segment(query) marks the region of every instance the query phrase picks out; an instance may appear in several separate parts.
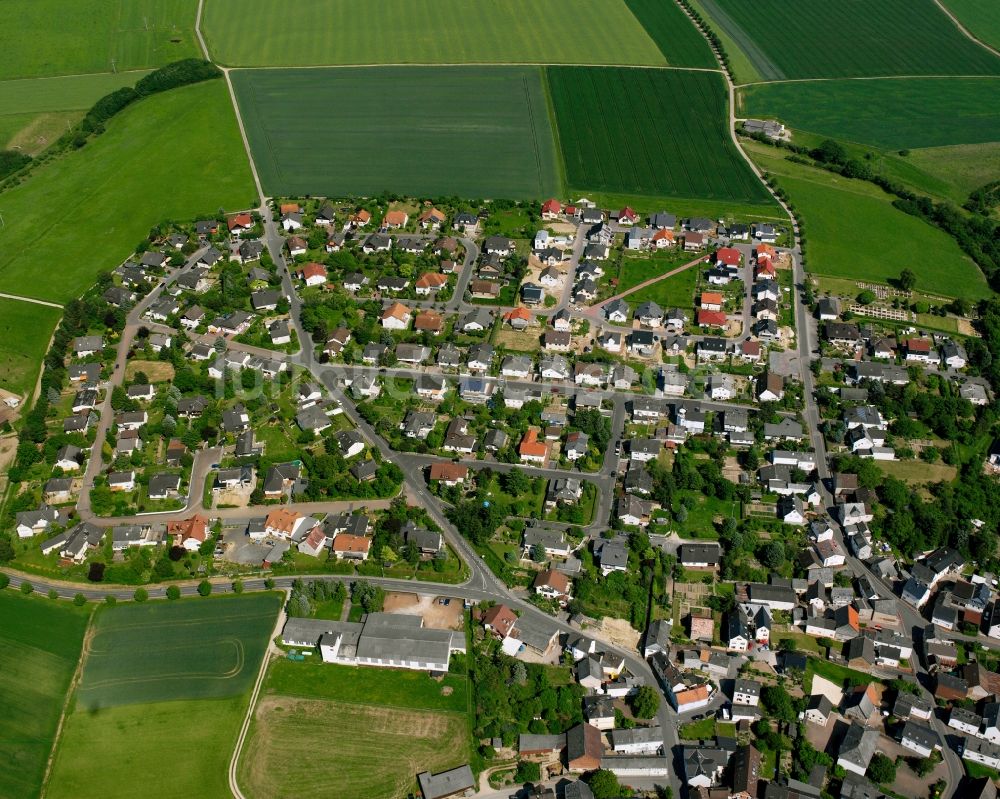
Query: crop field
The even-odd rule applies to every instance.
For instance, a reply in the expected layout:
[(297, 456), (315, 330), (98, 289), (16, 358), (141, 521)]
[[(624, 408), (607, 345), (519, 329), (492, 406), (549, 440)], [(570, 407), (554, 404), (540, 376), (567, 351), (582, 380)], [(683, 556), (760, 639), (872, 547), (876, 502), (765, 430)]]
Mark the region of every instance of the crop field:
[(779, 119), (791, 128), (889, 149), (913, 148), (1000, 141), (1000, 119), (995, 110), (1000, 104), (1000, 78), (982, 78), (855, 80), (764, 84), (740, 89), (741, 115)]
[(131, 604), (100, 613), (95, 622), (95, 631), (88, 647), (83, 675), (77, 695), (77, 703), (82, 711), (93, 711), (112, 706), (173, 700), (189, 700), (240, 695), (254, 680), (274, 622), (279, 600), (273, 595), (259, 594), (237, 599), (226, 597), (207, 601)]
[(822, 0), (801, 0), (791, 13), (785, 0), (698, 0), (711, 19), (733, 39), (764, 80), (822, 77), (826, 78), (901, 75), (1000, 75), (1000, 59), (963, 35), (932, 0), (884, 0), (874, 3), (852, 0), (833, 3)]
[(227, 66), (272, 66), (487, 63), (577, 63), (659, 65), (665, 63), (663, 54), (622, 0), (495, 0), (470, 3), (454, 0), (370, 0), (361, 12), (350, 0), (317, 0), (290, 8), (268, 0), (207, 0), (201, 25), (214, 59)]
[(0, 56), (0, 80), (15, 78), (134, 70), (159, 66), (179, 59), (199, 55), (194, 40), (194, 26), (198, 0), (7, 0), (0, 4), (0, 30), (17, 33), (6, 36)]
[(992, 0), (944, 0), (944, 4), (974, 36), (995, 48), (1000, 49), (1000, 5)]
[(753, 203), (768, 207), (772, 200), (731, 143), (726, 126), (726, 94), (722, 76), (711, 73), (618, 68), (549, 67), (547, 73), (563, 156), (567, 183), (572, 191), (593, 191)]
[[(83, 675), (56, 754), (48, 795), (70, 799), (104, 799), (135, 796), (134, 774), (143, 773), (143, 796), (156, 799), (180, 796), (228, 797), (226, 769), (247, 704), (249, 691), (259, 671), (281, 600), (275, 593), (246, 596), (122, 605), (99, 610), (93, 634), (86, 647)], [(163, 756), (165, 751), (174, 751), (183, 743), (183, 768), (176, 757)]]
[(324, 194), (335, 196), (377, 194), (385, 190), (418, 196), (457, 195), (471, 197), (533, 198), (558, 193), (557, 160), (539, 67), (388, 67), (316, 70), (250, 70), (231, 73), (264, 190), (275, 195)]
[(22, 396), (34, 388), (41, 362), (47, 349), (52, 332), (61, 317), (60, 309), (0, 297), (0, 387)]
[(173, 219), (186, 220), (201, 214), (215, 214), (219, 208), (245, 208), (254, 203), (255, 192), (224, 81), (217, 80), (160, 94), (136, 103), (110, 122), (107, 131), (86, 146), (36, 170), (30, 180), (5, 192), (0, 203), (4, 224), (0, 229), (0, 291), (63, 303), (77, 296), (92, 284), (99, 271), (113, 269), (158, 222)]
[(663, 0), (625, 0), (629, 9), (657, 45), (670, 65), (715, 69), (719, 66), (706, 40), (678, 5), (674, 2), (663, 2)]
[(884, 282), (896, 278), (905, 266), (917, 274), (917, 289), (940, 295), (976, 300), (990, 295), (985, 279), (978, 267), (960, 251), (954, 240), (942, 231), (893, 207), (891, 197), (870, 183), (847, 179), (819, 169), (789, 162), (774, 150), (763, 145), (749, 145), (748, 150), (759, 165), (776, 176), (778, 184), (785, 189), (803, 219), (806, 239), (806, 267), (812, 274)]
[(65, 699), (79, 657), (89, 612), (65, 602), (59, 603), (4, 591), (0, 595), (0, 703), (3, 708), (0, 724), (0, 797), (25, 797), (38, 795)]
[(260, 799), (274, 796), (323, 795), (335, 779), (339, 795), (349, 799), (365, 799), (372, 796), (402, 799), (415, 789), (415, 774), (424, 770), (439, 771), (467, 762), (469, 742), (467, 681), (464, 676), (448, 675), (443, 686), (422, 673), (372, 668), (352, 668), (320, 663), (275, 661), (270, 668), (239, 766), (239, 782), (249, 798)]

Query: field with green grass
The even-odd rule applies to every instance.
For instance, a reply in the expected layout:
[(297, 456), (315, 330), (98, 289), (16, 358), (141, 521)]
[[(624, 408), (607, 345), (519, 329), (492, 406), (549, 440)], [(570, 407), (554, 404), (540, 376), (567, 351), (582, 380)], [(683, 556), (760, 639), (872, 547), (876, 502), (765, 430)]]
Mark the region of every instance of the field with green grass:
[[(694, 266), (629, 294), (625, 299), (634, 307), (645, 301), (653, 301), (665, 308), (676, 306), (685, 309), (692, 309), (694, 305), (693, 295), (699, 272), (699, 266)], [(620, 282), (615, 293), (621, 293), (645, 281), (670, 271), (691, 261), (692, 257), (690, 253), (674, 253), (672, 258), (623, 258)]]
[(0, 30), (8, 31), (0, 57), (0, 79), (134, 70), (162, 65), (180, 59), (198, 55), (193, 33), (198, 0), (74, 0), (70, 3), (59, 0), (5, 0), (0, 6)]
[(1000, 5), (993, 0), (943, 0), (944, 4), (972, 34), (982, 41), (1000, 50)]
[(5, 224), (0, 230), (0, 291), (63, 303), (85, 291), (100, 271), (112, 269), (131, 252), (154, 224), (171, 219), (184, 220), (225, 209), (247, 208), (254, 200), (255, 192), (226, 87), (221, 79), (166, 92), (140, 101), (111, 120), (106, 132), (83, 147), (37, 169), (28, 181), (0, 194), (0, 208)]
[(293, 9), (265, 0), (207, 0), (201, 26), (214, 59), (227, 66), (271, 66), (493, 63), (576, 63), (656, 65), (666, 63), (663, 54), (622, 0), (552, 0), (543, 4), (530, 0), (498, 0), (470, 3), (454, 0), (415, 3), (410, 0), (371, 0), (362, 12), (348, 0), (316, 0)]
[(0, 797), (26, 797), (39, 795), (47, 761), (52, 748), (61, 712), (79, 657), (90, 609), (21, 595), (8, 590), (0, 592), (0, 703), (4, 710), (0, 717), (0, 776)]
[(873, 184), (844, 178), (823, 170), (786, 161), (780, 151), (763, 145), (749, 144), (746, 148), (761, 168), (773, 174), (777, 182), (788, 194), (804, 223), (806, 242), (806, 269), (814, 274), (886, 282), (897, 277), (905, 264), (917, 274), (917, 289), (945, 296), (961, 296), (974, 301), (990, 294), (983, 274), (947, 234), (919, 219), (903, 213), (892, 206), (891, 197)]
[(20, 395), (28, 393), (34, 388), (41, 362), (47, 349), (51, 335), (61, 316), (60, 309), (14, 300), (0, 298), (0, 387)]
[(625, 0), (627, 6), (659, 48), (670, 65), (715, 69), (719, 66), (705, 38), (676, 3), (659, 0)]
[(424, 673), (372, 668), (351, 668), (317, 662), (295, 663), (283, 660), (272, 663), (254, 714), (254, 719), (239, 765), (239, 783), (249, 798), (258, 799), (281, 795), (324, 795), (335, 780), (339, 795), (349, 799), (365, 799), (372, 796), (402, 799), (415, 789), (415, 774), (426, 769), (436, 772), (467, 762), (470, 745), (467, 677), (449, 674), (441, 684)]
[(887, 149), (899, 149), (1000, 141), (1000, 119), (994, 110), (1000, 103), (1000, 78), (980, 78), (851, 80), (764, 84), (740, 88), (740, 114), (751, 117), (777, 118), (792, 128)]
[(135, 795), (134, 774), (142, 773), (143, 796), (166, 799), (178, 796), (229, 797), (226, 773), (238, 731), (246, 710), (249, 693), (265, 653), (282, 598), (274, 593), (124, 605), (101, 609), (95, 620), (95, 633), (85, 656), (83, 675), (56, 754), (47, 794), (58, 799), (123, 799)]
[(568, 185), (572, 191), (602, 191), (771, 205), (770, 197), (736, 150), (726, 128), (727, 99), (724, 81), (719, 74), (619, 68), (551, 67), (546, 70), (553, 103)]
[(535, 198), (558, 193), (557, 159), (539, 67), (389, 67), (317, 70), (240, 70), (231, 74), (265, 191), (274, 194), (373, 195), (385, 190), (418, 196), (457, 195), (471, 197)]
[(832, 3), (821, 0), (801, 0), (790, 14), (785, 0), (699, 0), (712, 22), (728, 32), (764, 80), (807, 78), (867, 77), (895, 75), (1000, 75), (1000, 59), (963, 35), (932, 0), (882, 0), (877, 3), (846, 2)]

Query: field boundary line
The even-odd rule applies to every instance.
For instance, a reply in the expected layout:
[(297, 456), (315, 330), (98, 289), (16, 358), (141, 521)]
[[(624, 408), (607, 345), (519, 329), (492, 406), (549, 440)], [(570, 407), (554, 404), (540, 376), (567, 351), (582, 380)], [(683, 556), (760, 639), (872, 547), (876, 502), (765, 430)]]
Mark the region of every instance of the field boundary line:
[(0, 292), (0, 299), (5, 299), (30, 303), (55, 308), (63, 311), (64, 306), (60, 304), (34, 298), (18, 295)]
[[(350, 705), (358, 707), (385, 708), (402, 711), (423, 713), (444, 714), (450, 714), (464, 716), (468, 715), (466, 710), (419, 708), (383, 703), (345, 700), (333, 697), (325, 697), (309, 696), (291, 692), (281, 692), (272, 695), (295, 699), (324, 702), (335, 702), (339, 704)], [(471, 694), (470, 690), (467, 695)]]
[[(237, 779), (237, 771), (239, 759), (251, 724), (264, 679), (272, 657), (273, 643), (275, 637), (279, 635), (284, 626), (286, 617), (285, 610), (285, 603), (291, 598), (291, 588), (281, 592), (285, 596), (278, 610), (273, 628), (269, 637), (269, 645), (262, 654), (258, 675), (248, 703), (246, 714), (235, 744), (228, 771), (228, 780), (230, 789), (235, 799), (246, 799), (239, 786)], [(204, 1), (200, 0), (199, 8)]]
[(264, 70), (273, 71), (335, 69), (430, 67), (585, 67), (600, 69), (608, 68), (719, 73), (724, 71), (720, 68), (672, 66), (668, 64), (658, 65), (562, 62), (498, 61), (468, 61), (466, 62), (411, 62), (334, 64), (237, 66), (227, 67), (215, 64), (226, 73), (233, 71)]
[(1000, 80), (1000, 75), (967, 75), (955, 74), (951, 75), (937, 74), (926, 75), (909, 74), (903, 75), (852, 76), (846, 77), (824, 77), (779, 79), (764, 81), (757, 81), (738, 84), (734, 84), (734, 88), (739, 89), (750, 87), (777, 84), (831, 82), (856, 81), (905, 80), (953, 80), (957, 79), (966, 80), (974, 79), (995, 80)]
[(90, 611), (80, 653), (75, 670), (66, 694), (53, 740), (52, 747), (47, 760), (39, 795), (40, 799), (44, 799), (51, 774), (58, 746), (71, 701), (74, 701), (82, 676), (84, 667), (89, 651), (89, 641), (95, 633), (94, 620), (97, 608), (96, 604)]
[(951, 21), (961, 33), (973, 42), (990, 52), (996, 56), (1000, 57), (1000, 51), (980, 39), (974, 34), (939, 0), (932, 0), (935, 4)]

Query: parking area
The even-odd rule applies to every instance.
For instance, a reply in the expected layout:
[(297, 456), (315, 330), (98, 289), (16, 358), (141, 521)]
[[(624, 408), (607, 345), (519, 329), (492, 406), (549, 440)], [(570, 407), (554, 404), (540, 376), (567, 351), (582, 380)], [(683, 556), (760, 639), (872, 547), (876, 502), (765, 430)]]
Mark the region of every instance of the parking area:
[(407, 615), (418, 615), (422, 617), (425, 627), (437, 629), (461, 629), (464, 622), (462, 599), (400, 592), (388, 592), (382, 609), (386, 612)]

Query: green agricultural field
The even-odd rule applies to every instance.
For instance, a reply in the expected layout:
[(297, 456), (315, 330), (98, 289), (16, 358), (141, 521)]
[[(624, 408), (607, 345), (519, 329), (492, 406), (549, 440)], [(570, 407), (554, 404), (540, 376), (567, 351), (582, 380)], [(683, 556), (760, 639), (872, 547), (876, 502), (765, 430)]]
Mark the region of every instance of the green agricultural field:
[(90, 610), (69, 604), (23, 596), (9, 590), (0, 592), (0, 708), (0, 764), (0, 797), (26, 797), (39, 795), (46, 765), (55, 737), (59, 719), (79, 656)]
[(944, 4), (974, 36), (995, 48), (1000, 49), (1000, 5), (993, 0), (944, 0)]
[(84, 292), (100, 271), (115, 268), (148, 233), (151, 226), (163, 221), (216, 213), (220, 207), (231, 209), (255, 205), (253, 184), (224, 81), (218, 80), (166, 92), (140, 101), (109, 122), (107, 131), (82, 148), (36, 170), (28, 181), (0, 195), (0, 210), (5, 224), (0, 230), (0, 291), (62, 303)]
[(877, 3), (852, 1), (801, 0), (791, 13), (785, 0), (698, 0), (714, 24), (728, 33), (764, 80), (822, 77), (826, 78), (901, 75), (1000, 75), (1000, 59), (963, 35), (932, 0), (881, 0)]
[(1000, 141), (986, 144), (925, 148), (912, 150), (904, 160), (910, 163), (917, 169), (941, 181), (946, 187), (944, 193), (957, 203), (964, 202), (972, 191), (988, 182), (1000, 179)]
[(230, 795), (227, 785), (227, 767), (250, 694), (268, 644), (282, 598), (274, 593), (123, 605), (100, 609), (85, 657), (83, 675), (58, 748), (47, 793), (56, 799), (124, 799), (135, 795), (134, 775), (141, 770), (144, 796), (154, 799), (189, 796), (223, 799)]
[(47, 349), (51, 335), (61, 316), (59, 309), (21, 301), (0, 298), (0, 387), (22, 396), (29, 393), (34, 388), (41, 362)]
[(6, 36), (0, 59), (0, 79), (133, 70), (157, 66), (198, 54), (194, 34), (197, 0), (34, 0), (5, 0), (0, 5), (0, 29), (17, 34)]
[(468, 761), (470, 745), (467, 680), (451, 674), (443, 686), (422, 673), (371, 668), (349, 669), (330, 664), (275, 661), (269, 670), (239, 766), (239, 783), (249, 798), (262, 799), (274, 796), (323, 795), (335, 780), (339, 795), (347, 799), (366, 799), (371, 796), (402, 799), (415, 790), (415, 774), (424, 770), (441, 771)]
[(715, 69), (719, 66), (706, 39), (675, 2), (663, 2), (663, 0), (625, 0), (629, 9), (642, 25), (671, 65)]
[(740, 90), (741, 116), (776, 118), (792, 128), (887, 149), (899, 149), (1000, 141), (1000, 119), (995, 110), (1000, 104), (1000, 78), (894, 79), (858, 81), (829, 81), (767, 84), (745, 87)]
[(169, 603), (130, 604), (101, 612), (97, 618), (77, 696), (77, 705), (81, 711), (91, 711), (119, 705), (182, 699), (189, 700), (240, 695), (247, 690), (254, 680), (272, 628), (279, 603), (276, 595), (257, 594), (237, 599), (230, 597)]
[(726, 127), (727, 101), (724, 79), (715, 73), (618, 68), (552, 67), (546, 69), (563, 156), (567, 183), (571, 191), (620, 193), (773, 205), (769, 195), (732, 144)]
[(495, 0), (470, 3), (459, 0), (372, 0), (361, 10), (349, 0), (313, 0), (294, 9), (266, 0), (206, 0), (202, 28), (214, 59), (228, 66), (278, 66), (483, 63), (576, 63), (657, 65), (665, 63), (663, 54), (625, 4), (625, 0)]
[(384, 190), (417, 196), (455, 195), (473, 197), (536, 198), (558, 193), (557, 161), (540, 68), (533, 67), (390, 67), (316, 70), (238, 70), (231, 74), (264, 190), (270, 194), (374, 195)]
[(990, 294), (983, 275), (976, 265), (962, 253), (951, 237), (925, 222), (895, 209), (891, 204), (892, 197), (870, 183), (847, 179), (823, 170), (786, 161), (780, 152), (764, 145), (750, 144), (747, 149), (761, 168), (773, 174), (803, 219), (807, 244), (807, 269), (813, 274), (885, 282), (898, 276), (904, 265), (916, 273), (918, 290), (946, 296), (961, 296), (974, 301)]

